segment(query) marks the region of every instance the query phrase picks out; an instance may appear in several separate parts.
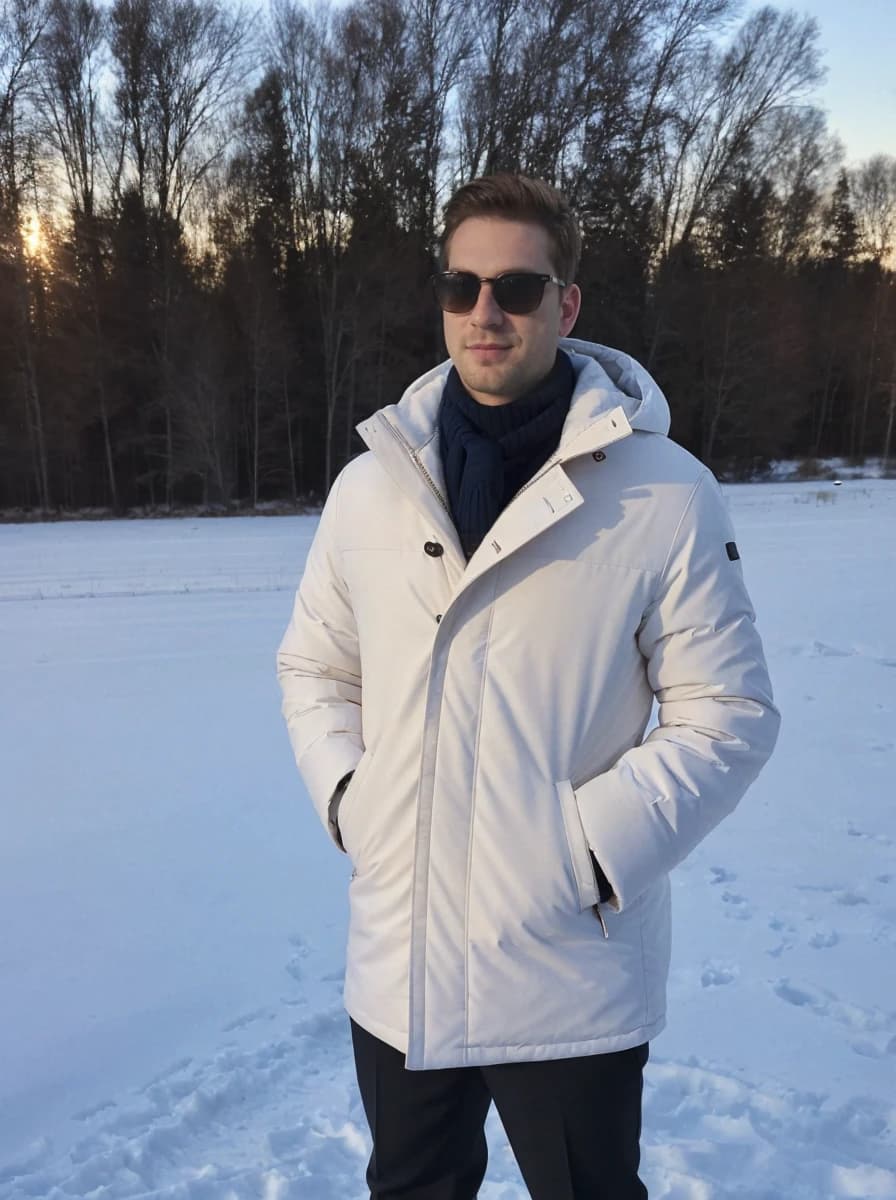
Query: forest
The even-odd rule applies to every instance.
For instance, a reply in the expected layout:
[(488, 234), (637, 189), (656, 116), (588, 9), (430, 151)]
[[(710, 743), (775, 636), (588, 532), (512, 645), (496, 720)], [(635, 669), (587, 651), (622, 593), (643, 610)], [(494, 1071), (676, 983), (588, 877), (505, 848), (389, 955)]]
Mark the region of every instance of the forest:
[(0, 0), (0, 509), (9, 514), (170, 512), (189, 505), (219, 511), (316, 504), (346, 461), (364, 449), (353, 427), (444, 356), (440, 317), (429, 288), (443, 204), (459, 182), (498, 170), (521, 170), (559, 185), (577, 208), (584, 237), (578, 336), (621, 348), (645, 363), (666, 392), (673, 414), (672, 435), (725, 479), (760, 479), (774, 460), (843, 456), (860, 466), (868, 455), (891, 461), (896, 407), (896, 159), (882, 153), (850, 166), (816, 98), (824, 73), (823, 33), (812, 18), (770, 5), (745, 13), (737, 0), (351, 0), (347, 3), (273, 0), (262, 9), (224, 0)]

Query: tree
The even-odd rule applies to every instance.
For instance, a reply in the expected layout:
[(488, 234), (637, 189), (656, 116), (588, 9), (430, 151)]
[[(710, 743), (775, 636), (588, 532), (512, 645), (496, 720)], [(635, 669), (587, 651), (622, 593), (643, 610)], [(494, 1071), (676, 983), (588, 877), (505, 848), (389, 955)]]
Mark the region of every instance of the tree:
[(817, 23), (812, 19), (766, 6), (753, 12), (738, 29), (730, 46), (722, 51), (708, 41), (686, 62), (674, 89), (676, 116), (669, 124), (657, 161), (657, 184), (661, 199), (659, 212), (663, 253), (667, 253), (675, 241), (688, 241), (704, 219), (714, 196), (749, 152), (763, 126), (784, 108), (801, 101), (823, 76), (819, 58)]
[(879, 264), (887, 263), (896, 248), (896, 158), (882, 154), (873, 156), (848, 176), (849, 190), (861, 252)]
[(107, 377), (108, 344), (104, 327), (101, 297), (104, 279), (101, 222), (97, 211), (98, 179), (102, 158), (99, 113), (101, 79), (104, 63), (104, 21), (102, 12), (93, 0), (51, 0), (47, 27), (42, 42), (44, 69), (41, 88), (49, 141), (61, 158), (68, 186), (74, 245), (74, 266), (77, 296), (72, 309), (85, 312), (85, 334), (92, 346), (92, 379), (102, 432), (105, 466), (113, 508), (120, 508), (111, 430)]
[(822, 250), (831, 264), (844, 268), (855, 262), (859, 248), (859, 238), (858, 223), (852, 206), (849, 180), (847, 172), (841, 168), (828, 208), (825, 213), (825, 223), (826, 231), (821, 244)]
[(41, 234), (36, 203), (38, 176), (38, 142), (33, 109), (29, 103), (36, 85), (39, 44), (48, 16), (44, 0), (1, 0), (0, 5), (0, 274), (4, 279), (10, 300), (8, 314), (12, 334), (11, 361), (7, 367), (10, 390), (23, 400), (24, 420), (33, 468), (34, 485), (40, 507), (45, 511), (52, 507), (45, 405), (40, 379), (41, 305), (43, 288), (42, 269), (36, 254), (29, 255), (26, 240), (27, 199), (29, 192), (32, 198), (30, 217), (37, 241)]
[(191, 199), (204, 176), (221, 157), (231, 137), (227, 117), (246, 72), (247, 54), (251, 48), (246, 11), (215, 0), (115, 0), (110, 13), (112, 55), (117, 84), (115, 96), (120, 167), (115, 177), (117, 203), (131, 187), (148, 214), (154, 235), (157, 272), (155, 351), (158, 362), (158, 393), (155, 400), (164, 420), (163, 461), (165, 503), (171, 503), (177, 470), (174, 453), (176, 370), (172, 357), (172, 315), (179, 293), (183, 222)]

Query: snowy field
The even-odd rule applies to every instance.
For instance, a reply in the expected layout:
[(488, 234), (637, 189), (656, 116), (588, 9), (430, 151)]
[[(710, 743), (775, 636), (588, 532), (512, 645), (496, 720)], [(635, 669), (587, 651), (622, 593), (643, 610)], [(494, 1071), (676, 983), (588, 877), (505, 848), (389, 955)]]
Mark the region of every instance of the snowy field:
[[(280, 719), (273, 660), (316, 520), (302, 517), (0, 526), (0, 757), (3, 783), (0, 846), (0, 1199), (145, 1198), (180, 1200), (361, 1200), (368, 1147), (340, 999), (348, 862), (331, 847), (302, 791)], [(868, 480), (832, 484), (774, 484), (726, 488), (785, 723), (776, 756), (742, 805), (674, 875), (675, 937), (668, 1030), (653, 1044), (645, 1091), (644, 1173), (652, 1200), (821, 1200), (896, 1196), (896, 482)], [(525, 1194), (496, 1118), (491, 1117), (491, 1164), (481, 1200), (522, 1200)]]

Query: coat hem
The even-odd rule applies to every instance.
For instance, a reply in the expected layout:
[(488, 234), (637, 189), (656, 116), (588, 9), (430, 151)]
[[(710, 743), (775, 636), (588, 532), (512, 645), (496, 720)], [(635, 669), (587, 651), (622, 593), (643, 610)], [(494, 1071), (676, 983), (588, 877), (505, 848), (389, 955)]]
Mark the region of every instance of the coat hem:
[[(467, 1046), (464, 1052), (464, 1062), (470, 1065), (488, 1065), (494, 1063), (520, 1061), (533, 1061), (580, 1057), (629, 1049), (653, 1038), (664, 1028), (666, 1021), (664, 1013), (653, 1022), (622, 1033), (609, 1035), (582, 1041), (559, 1043), (548, 1043), (535, 1046)], [(441, 1065), (434, 1063), (427, 1065)]]
[(667, 1023), (664, 1013), (653, 1022), (621, 1033), (580, 1041), (532, 1045), (488, 1046), (470, 1046), (424, 1055), (421, 1061), (407, 1060), (406, 1067), (411, 1070), (454, 1068), (468, 1066), (484, 1066), (583, 1057), (626, 1050), (649, 1041), (660, 1033)]
[[(624, 1032), (581, 1041), (557, 1043), (543, 1043), (532, 1046), (468, 1046), (459, 1048), (454, 1054), (450, 1052), (428, 1055), (420, 1062), (406, 1062), (407, 1069), (416, 1070), (498, 1065), (503, 1063), (537, 1061), (582, 1057), (625, 1050), (653, 1039), (666, 1027), (666, 1015), (664, 1011), (654, 1022)], [(395, 1030), (379, 1021), (369, 1017), (356, 1007), (345, 1004), (346, 1011), (353, 1021), (368, 1032), (407, 1056), (408, 1050), (408, 1033)]]
[(344, 1007), (350, 1018), (367, 1032), (403, 1054), (407, 1054), (408, 1036), (406, 1032), (397, 1031), (368, 1016), (355, 1007), (345, 1003)]

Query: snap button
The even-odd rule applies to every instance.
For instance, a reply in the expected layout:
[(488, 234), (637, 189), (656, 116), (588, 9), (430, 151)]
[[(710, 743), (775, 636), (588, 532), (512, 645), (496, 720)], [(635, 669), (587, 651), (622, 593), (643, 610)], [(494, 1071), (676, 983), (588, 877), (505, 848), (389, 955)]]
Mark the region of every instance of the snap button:
[(440, 623), (442, 618), (442, 614), (436, 614), (435, 621), (436, 619), (436, 623)]
[(597, 462), (602, 462), (606, 459), (606, 455), (601, 449), (593, 453), (593, 459)]
[(439, 542), (427, 541), (424, 545), (424, 551), (428, 556), (436, 558), (441, 556), (444, 552), (444, 548)]

